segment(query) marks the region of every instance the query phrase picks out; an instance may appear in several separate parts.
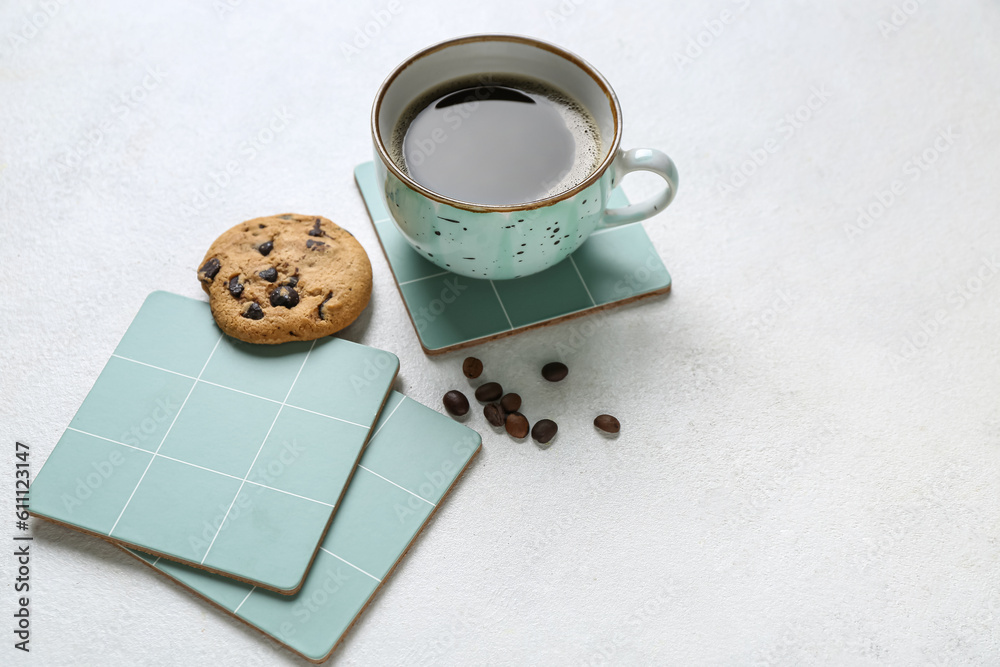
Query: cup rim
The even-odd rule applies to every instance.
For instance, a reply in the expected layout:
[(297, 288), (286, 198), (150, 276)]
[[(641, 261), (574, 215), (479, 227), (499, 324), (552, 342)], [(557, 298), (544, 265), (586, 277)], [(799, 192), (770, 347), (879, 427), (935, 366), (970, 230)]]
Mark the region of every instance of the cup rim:
[[(488, 33), (470, 35), (449, 39), (427, 47), (413, 54), (394, 68), (379, 87), (372, 107), (371, 118), (371, 131), (374, 144), (382, 162), (391, 173), (410, 188), (430, 199), (460, 209), (479, 212), (491, 211), (504, 212), (530, 210), (549, 206), (574, 196), (597, 182), (614, 161), (621, 141), (622, 129), (620, 104), (615, 93), (605, 78), (589, 63), (572, 52), (550, 43), (530, 37), (512, 34)], [(514, 205), (489, 205), (455, 199), (436, 192), (418, 183), (399, 169), (392, 159), (378, 129), (378, 117), (385, 94), (396, 78), (408, 67), (418, 60), (443, 49), (462, 44), (488, 41), (503, 41), (520, 43), (548, 51), (572, 63), (589, 75), (604, 93), (611, 107), (614, 135), (603, 160), (588, 177), (569, 190), (541, 199)]]

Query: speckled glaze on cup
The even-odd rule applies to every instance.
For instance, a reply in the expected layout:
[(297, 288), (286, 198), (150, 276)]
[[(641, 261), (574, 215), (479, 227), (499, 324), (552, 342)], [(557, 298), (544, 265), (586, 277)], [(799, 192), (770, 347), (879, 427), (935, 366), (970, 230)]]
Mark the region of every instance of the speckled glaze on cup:
[[(543, 271), (566, 258), (599, 228), (635, 222), (656, 214), (672, 202), (678, 187), (677, 170), (668, 156), (655, 149), (620, 150), (621, 112), (617, 97), (603, 76), (576, 55), (550, 44), (527, 37), (508, 35), (475, 35), (446, 41), (422, 50), (397, 67), (380, 87), (373, 105), (371, 121), (377, 184), (396, 226), (413, 248), (443, 269), (471, 278), (512, 279)], [(388, 143), (395, 125), (409, 103), (423, 92), (449, 79), (490, 73), (523, 74), (552, 84), (579, 100), (592, 114), (601, 132), (603, 156), (598, 168), (574, 188), (551, 197), (527, 203), (505, 206), (486, 205), (453, 199), (430, 190), (408, 177), (390, 158)], [(642, 202), (610, 210), (606, 206), (611, 191), (627, 173), (640, 170), (658, 173), (668, 184), (662, 191)]]

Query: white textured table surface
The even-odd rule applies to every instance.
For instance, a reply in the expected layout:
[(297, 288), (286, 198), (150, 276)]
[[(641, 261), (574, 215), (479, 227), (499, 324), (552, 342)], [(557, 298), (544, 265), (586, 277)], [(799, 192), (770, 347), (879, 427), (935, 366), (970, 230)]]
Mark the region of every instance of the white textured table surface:
[[(621, 3), (582, 1), (284, 3), (278, 2), (14, 2), (0, 7), (0, 318), (4, 347), (0, 404), (2, 553), (13, 551), (13, 441), (28, 442), (37, 472), (148, 292), (158, 288), (203, 299), (195, 266), (216, 234), (243, 219), (284, 210), (323, 214), (351, 229), (369, 251), (375, 271), (374, 302), (346, 337), (393, 351), (402, 359), (401, 390), (433, 407), (447, 388), (465, 386), (460, 353), (430, 360), (421, 353), (351, 178), (354, 165), (369, 158), (368, 113), (375, 88), (396, 62), (431, 42), (471, 32), (517, 32), (555, 41), (591, 60), (616, 87), (626, 116), (625, 145), (664, 148), (680, 167), (681, 193), (669, 211), (644, 224), (675, 279), (670, 298), (616, 312), (591, 329), (583, 319), (477, 348), (494, 378), (524, 395), (530, 415), (556, 418), (561, 434), (548, 452), (484, 431), (484, 452), (335, 656), (342, 664), (1000, 664), (1000, 194), (1000, 41), (1000, 5), (986, 0), (804, 3), (745, 0)], [(96, 539), (35, 521), (31, 569), (31, 654), (12, 649), (14, 557), (1, 556), (3, 664), (297, 664), (301, 661)], [(578, 345), (562, 386), (544, 386), (536, 371), (562, 345)], [(621, 418), (624, 432), (615, 442), (597, 436), (590, 420), (604, 410)], [(375, 11), (387, 23), (356, 43)], [(636, 196), (655, 183), (636, 178), (627, 185)]]

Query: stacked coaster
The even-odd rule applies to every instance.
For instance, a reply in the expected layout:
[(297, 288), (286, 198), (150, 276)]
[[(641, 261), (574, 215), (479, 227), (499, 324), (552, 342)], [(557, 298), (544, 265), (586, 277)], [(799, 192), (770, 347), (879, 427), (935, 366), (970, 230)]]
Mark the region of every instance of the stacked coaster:
[[(272, 346), (243, 343), (219, 333), (206, 303), (163, 292), (150, 294), (32, 485), (31, 513), (114, 542), (142, 561), (312, 661), (326, 660), (481, 447), (479, 434), (391, 390), (400, 363), (393, 354), (334, 338)], [(316, 610), (305, 619), (291, 612), (306, 596)]]

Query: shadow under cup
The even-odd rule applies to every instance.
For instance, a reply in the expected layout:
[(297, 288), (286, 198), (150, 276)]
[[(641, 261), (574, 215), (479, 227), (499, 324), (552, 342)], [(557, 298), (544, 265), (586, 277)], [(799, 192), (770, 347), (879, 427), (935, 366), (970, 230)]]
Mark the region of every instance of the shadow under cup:
[[(620, 144), (621, 114), (617, 99), (605, 79), (582, 59), (558, 47), (529, 38), (506, 35), (478, 35), (444, 42), (421, 51), (397, 67), (381, 86), (372, 109), (372, 125), (377, 186), (398, 229), (416, 251), (445, 270), (474, 278), (507, 279), (537, 273), (567, 258), (601, 223), (615, 176), (612, 165)], [(595, 120), (601, 137), (601, 156), (596, 169), (574, 188), (537, 201), (512, 205), (488, 205), (457, 200), (432, 191), (413, 180), (391, 159), (390, 142), (399, 119), (412, 102), (429, 90), (452, 79), (486, 77), (491, 74), (530, 77), (555, 86), (585, 106)]]

